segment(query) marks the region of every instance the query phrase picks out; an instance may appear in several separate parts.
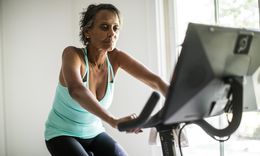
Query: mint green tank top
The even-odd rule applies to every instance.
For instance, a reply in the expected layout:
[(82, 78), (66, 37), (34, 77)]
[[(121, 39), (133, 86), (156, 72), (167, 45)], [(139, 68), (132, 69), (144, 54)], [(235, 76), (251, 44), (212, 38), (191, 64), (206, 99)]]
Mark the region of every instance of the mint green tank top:
[[(47, 120), (45, 124), (45, 131), (44, 135), (46, 140), (59, 136), (72, 136), (87, 139), (92, 138), (105, 131), (105, 129), (100, 118), (87, 111), (87, 110), (80, 106), (80, 104), (71, 97), (68, 91), (68, 88), (63, 86), (58, 82), (52, 108), (50, 112)], [(114, 86), (114, 76), (113, 69), (110, 63), (108, 56), (107, 55), (106, 60), (108, 69), (108, 73), (107, 80), (106, 92), (103, 98), (98, 102), (104, 109), (108, 109), (112, 102)], [(87, 74), (87, 81), (82, 83), (87, 87), (89, 86), (89, 70), (87, 54), (87, 50), (86, 47), (83, 51), (85, 56), (86, 68), (85, 74)], [(111, 79), (111, 75), (112, 77), (112, 82)]]

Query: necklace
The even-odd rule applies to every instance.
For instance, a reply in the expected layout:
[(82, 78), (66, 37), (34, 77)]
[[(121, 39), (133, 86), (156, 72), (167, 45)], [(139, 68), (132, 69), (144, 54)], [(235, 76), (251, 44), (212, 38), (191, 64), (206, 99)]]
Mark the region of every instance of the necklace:
[(101, 70), (105, 64), (106, 63), (99, 64), (97, 65), (93, 63), (92, 64), (89, 60), (90, 67), (91, 65), (91, 67), (93, 71), (96, 66), (98, 70)]
[[(88, 53), (88, 56), (89, 60), (88, 61), (93, 71), (97, 66), (98, 71), (99, 70), (101, 70), (105, 64), (106, 60), (105, 58), (104, 58), (104, 62), (103, 60), (101, 64), (98, 64), (98, 60), (95, 59), (95, 56), (92, 55), (91, 57), (90, 53)], [(97, 56), (100, 58), (101, 57), (106, 57), (107, 56), (102, 56), (99, 54), (101, 56)]]

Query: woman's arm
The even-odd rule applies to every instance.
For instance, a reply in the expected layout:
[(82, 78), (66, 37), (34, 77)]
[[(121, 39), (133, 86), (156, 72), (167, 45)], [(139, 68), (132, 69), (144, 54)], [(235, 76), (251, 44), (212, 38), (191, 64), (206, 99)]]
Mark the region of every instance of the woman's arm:
[(146, 67), (135, 59), (129, 55), (121, 51), (116, 50), (117, 54), (117, 56), (118, 66), (120, 67), (130, 74), (146, 84), (152, 88), (159, 91), (160, 92), (165, 96), (166, 96), (169, 85), (168, 83), (163, 80), (158, 76), (152, 72)]
[(94, 95), (92, 94), (90, 90), (83, 85), (82, 78), (80, 71), (81, 66), (82, 62), (79, 55), (77, 54), (76, 50), (77, 49), (73, 47), (69, 47), (64, 50), (62, 57), (62, 76), (65, 81), (65, 84), (69, 91), (69, 93), (73, 99), (74, 99), (84, 108), (88, 111), (92, 113), (100, 118), (104, 121), (111, 125), (112, 127), (117, 128), (118, 123), (123, 121), (132, 119), (133, 116), (128, 116), (124, 118), (119, 119), (115, 118), (112, 114), (107, 111), (100, 106), (98, 101)]

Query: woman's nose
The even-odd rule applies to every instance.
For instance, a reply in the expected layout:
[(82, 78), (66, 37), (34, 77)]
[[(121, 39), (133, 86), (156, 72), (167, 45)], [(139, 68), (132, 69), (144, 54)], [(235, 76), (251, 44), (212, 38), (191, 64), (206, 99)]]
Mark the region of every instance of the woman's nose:
[(112, 29), (111, 28), (108, 32), (108, 36), (110, 37), (114, 37), (116, 34), (116, 32)]

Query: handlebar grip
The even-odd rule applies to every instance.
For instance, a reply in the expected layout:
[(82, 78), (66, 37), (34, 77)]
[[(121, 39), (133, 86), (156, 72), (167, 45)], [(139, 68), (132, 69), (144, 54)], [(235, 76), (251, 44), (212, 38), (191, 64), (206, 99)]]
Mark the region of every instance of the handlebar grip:
[(119, 131), (126, 131), (135, 128), (141, 128), (144, 123), (149, 119), (149, 117), (151, 114), (157, 103), (160, 98), (160, 96), (157, 92), (153, 92), (148, 100), (139, 116), (135, 119), (124, 122), (119, 123), (118, 126)]

